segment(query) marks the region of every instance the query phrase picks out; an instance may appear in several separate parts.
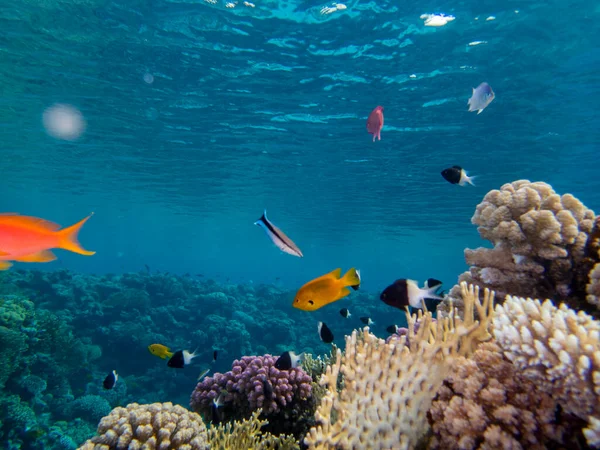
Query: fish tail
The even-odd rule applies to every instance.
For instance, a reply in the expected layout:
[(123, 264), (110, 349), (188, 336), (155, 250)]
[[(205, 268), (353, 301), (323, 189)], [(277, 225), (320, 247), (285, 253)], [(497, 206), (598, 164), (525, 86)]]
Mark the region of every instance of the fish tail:
[(360, 276), (360, 272), (354, 268), (350, 268), (341, 279), (344, 286), (351, 286), (354, 290), (358, 290), (361, 282)]
[(166, 351), (165, 354), (166, 355), (162, 357), (162, 359), (166, 359), (168, 358), (170, 359), (173, 355), (175, 353), (169, 352), (171, 351)]
[(437, 289), (441, 286), (439, 285), (433, 286), (435, 287), (421, 289), (420, 298), (424, 300), (425, 299), (443, 300), (443, 297), (440, 296), (436, 294)]
[(466, 183), (471, 184), (469, 185), (475, 186), (473, 180), (478, 177), (476, 176), (466, 176)]
[(91, 214), (77, 223), (71, 226), (61, 230), (57, 232), (59, 238), (59, 242), (58, 247), (72, 252), (88, 256), (93, 255), (97, 252), (93, 251), (88, 251), (82, 248), (80, 244), (77, 239), (79, 231), (84, 224), (93, 214), (92, 212)]
[(11, 262), (5, 261), (0, 261), (0, 271), (8, 270), (13, 264)]

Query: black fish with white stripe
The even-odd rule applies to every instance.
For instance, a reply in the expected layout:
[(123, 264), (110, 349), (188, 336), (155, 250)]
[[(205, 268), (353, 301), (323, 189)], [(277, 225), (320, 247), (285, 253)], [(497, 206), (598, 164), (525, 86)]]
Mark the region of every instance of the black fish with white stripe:
[(288, 254), (302, 258), (303, 256), (301, 251), (291, 239), (276, 226), (268, 220), (266, 210), (264, 210), (263, 215), (254, 224), (262, 228), (271, 240), (279, 249)]
[(112, 372), (107, 375), (103, 382), (103, 385), (104, 389), (109, 390), (113, 389), (116, 384), (118, 380), (118, 375), (117, 373), (114, 369)]
[(327, 325), (323, 322), (319, 322), (318, 325), (318, 331), (320, 339), (325, 343), (332, 343), (334, 340), (334, 336), (332, 332)]

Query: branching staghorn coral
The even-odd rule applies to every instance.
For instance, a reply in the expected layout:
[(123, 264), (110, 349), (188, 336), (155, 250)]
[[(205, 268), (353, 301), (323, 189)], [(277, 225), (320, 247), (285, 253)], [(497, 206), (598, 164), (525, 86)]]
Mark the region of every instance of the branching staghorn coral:
[(269, 433), (264, 433), (260, 430), (267, 425), (269, 421), (258, 419), (263, 410), (259, 409), (253, 412), (251, 418), (240, 421), (229, 422), (223, 425), (213, 426), (208, 430), (208, 434), (211, 450), (246, 450), (250, 449), (255, 450), (295, 450), (300, 448), (293, 436), (281, 435), (277, 437)]
[[(407, 312), (408, 324), (408, 334), (387, 343), (370, 333), (367, 327), (346, 337), (346, 347), (344, 356), (338, 349), (336, 363), (328, 367), (320, 383), (328, 388), (315, 416), (317, 424), (303, 440), (312, 449), (405, 449), (414, 448), (428, 431), (429, 427), (426, 416), (435, 395), (448, 372), (453, 357), (460, 354), (471, 354), (477, 341), (490, 339), (488, 330), (494, 295), (488, 291), (486, 296), (488, 303), (480, 303), (477, 289), (469, 290), (465, 283), (463, 287), (467, 310), (473, 312), (475, 308), (470, 302), (474, 302), (481, 315), (481, 321), (475, 321), (473, 315), (462, 320), (453, 314), (433, 322), (432, 313), (419, 311), (418, 315), (410, 316)], [(345, 380), (344, 388), (339, 393), (336, 389), (339, 375), (343, 375)], [(415, 324), (418, 320), (420, 325), (415, 333)]]
[(600, 323), (581, 311), (577, 313), (562, 303), (558, 309), (550, 300), (543, 301), (507, 296), (503, 305), (497, 305), (493, 321), (494, 335), (505, 356), (513, 363), (523, 376), (535, 383), (538, 389), (549, 394), (567, 412), (587, 421), (589, 424), (584, 433), (590, 445), (600, 446), (600, 358)]
[[(595, 213), (570, 194), (559, 195), (546, 183), (521, 180), (501, 186), (500, 190), (491, 190), (478, 206), (471, 222), (478, 226), (479, 235), (493, 244), (494, 248), (465, 249), (465, 259), (471, 267), (469, 272), (464, 273), (459, 280), (494, 289), (502, 299), (507, 294), (565, 301), (580, 308), (585, 305), (586, 287), (589, 282), (589, 274), (593, 267), (600, 259), (597, 251), (590, 247), (590, 236), (597, 235), (600, 228), (594, 225)], [(450, 291), (450, 297), (459, 298), (458, 286)]]

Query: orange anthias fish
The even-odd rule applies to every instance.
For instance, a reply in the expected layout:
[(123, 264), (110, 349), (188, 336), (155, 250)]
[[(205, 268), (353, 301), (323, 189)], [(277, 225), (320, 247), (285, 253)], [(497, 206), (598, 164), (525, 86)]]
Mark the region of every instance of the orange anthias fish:
[(0, 213), (0, 270), (6, 270), (13, 265), (10, 261), (27, 262), (36, 262), (40, 263), (53, 261), (57, 258), (49, 249), (58, 248), (84, 255), (92, 255), (96, 252), (84, 250), (77, 240), (77, 236), (84, 223), (91, 217), (93, 213), (72, 226), (59, 230), (60, 225), (36, 217), (24, 216), (14, 213)]
[(314, 311), (328, 304), (336, 301), (352, 293), (347, 287), (351, 287), (355, 290), (358, 290), (360, 285), (360, 271), (352, 268), (342, 277), (340, 267), (331, 272), (315, 279), (302, 286), (298, 291), (293, 302), (293, 307), (306, 311)]
[(373, 135), (373, 143), (376, 139), (381, 140), (381, 131), (383, 127), (384, 123), (384, 118), (383, 114), (384, 108), (381, 106), (377, 106), (370, 114), (367, 121), (367, 125), (366, 125), (368, 133)]

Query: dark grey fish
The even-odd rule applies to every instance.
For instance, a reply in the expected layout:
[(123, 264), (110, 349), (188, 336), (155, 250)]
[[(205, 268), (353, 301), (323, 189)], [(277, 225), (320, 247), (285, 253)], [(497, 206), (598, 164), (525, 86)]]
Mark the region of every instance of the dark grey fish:
[(489, 84), (483, 81), (477, 88), (473, 88), (472, 96), (468, 101), (469, 108), (469, 112), (477, 111), (477, 114), (479, 114), (495, 99), (495, 94)]
[(341, 316), (345, 318), (349, 318), (351, 315), (351, 314), (347, 308), (341, 308), (339, 312)]
[(265, 379), (262, 380), (263, 386), (263, 392), (266, 399), (269, 400), (273, 397), (273, 388), (269, 380)]
[(304, 257), (301, 251), (291, 239), (276, 226), (268, 220), (266, 210), (264, 210), (263, 215), (254, 224), (262, 228), (274, 244), (282, 251), (291, 255), (299, 257)]
[(386, 331), (391, 334), (396, 334), (398, 330), (398, 326), (394, 324), (395, 325), (391, 325), (386, 328)]

